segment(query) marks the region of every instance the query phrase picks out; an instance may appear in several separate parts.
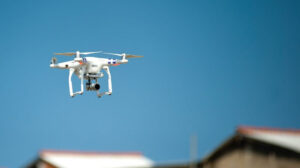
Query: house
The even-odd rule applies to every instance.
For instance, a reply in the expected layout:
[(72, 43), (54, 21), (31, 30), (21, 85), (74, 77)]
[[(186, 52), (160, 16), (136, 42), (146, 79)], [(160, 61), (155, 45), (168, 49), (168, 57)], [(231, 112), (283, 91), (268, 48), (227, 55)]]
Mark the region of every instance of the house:
[(152, 161), (144, 156), (138, 152), (90, 152), (68, 151), (48, 150), (44, 150), (39, 153), (37, 158), (31, 163), (24, 167), (29, 168), (117, 168), (147, 168), (152, 167), (153, 163)]
[(85, 167), (92, 168), (99, 168), (103, 167), (108, 168), (124, 167), (129, 168), (140, 168), (144, 167), (163, 168), (225, 168), (296, 168), (300, 167), (300, 130), (267, 128), (257, 127), (240, 126), (233, 135), (226, 140), (218, 147), (205, 157), (193, 163), (186, 162), (181, 164), (177, 163), (155, 165), (151, 160), (145, 157), (140, 153), (135, 152), (127, 153), (109, 153), (89, 152), (55, 151), (47, 150), (40, 153), (38, 158), (27, 166), (27, 168), (56, 168), (60, 167), (65, 168), (81, 168)]
[(210, 154), (199, 162), (198, 167), (205, 168), (274, 168), (293, 168), (300, 167), (300, 130), (276, 129), (272, 128), (268, 128), (250, 127), (242, 126), (237, 129), (235, 134), (227, 140)]
[(189, 168), (193, 167), (202, 168), (300, 168), (300, 130), (280, 129), (270, 128), (252, 127), (242, 126), (237, 128), (235, 134), (230, 137), (218, 147), (208, 155), (192, 164), (188, 162), (184, 163), (175, 163), (171, 164), (155, 165), (155, 168)]

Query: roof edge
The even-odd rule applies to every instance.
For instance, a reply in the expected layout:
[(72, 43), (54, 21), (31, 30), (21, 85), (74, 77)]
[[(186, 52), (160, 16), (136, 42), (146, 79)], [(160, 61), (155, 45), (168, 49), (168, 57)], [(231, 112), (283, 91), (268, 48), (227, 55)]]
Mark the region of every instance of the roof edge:
[(83, 151), (67, 150), (61, 150), (45, 149), (46, 150), (42, 150), (39, 152), (39, 156), (41, 156), (49, 154), (63, 154), (80, 155), (117, 155), (124, 156), (122, 155), (139, 156), (145, 156), (140, 152), (119, 152), (111, 151), (107, 152), (91, 151)]
[(282, 133), (295, 134), (299, 134), (300, 136), (300, 129), (284, 128), (279, 128), (263, 127), (258, 127), (250, 126), (240, 125), (242, 126), (238, 126), (236, 130), (237, 133), (246, 134), (251, 134), (258, 131), (261, 132), (278, 133)]

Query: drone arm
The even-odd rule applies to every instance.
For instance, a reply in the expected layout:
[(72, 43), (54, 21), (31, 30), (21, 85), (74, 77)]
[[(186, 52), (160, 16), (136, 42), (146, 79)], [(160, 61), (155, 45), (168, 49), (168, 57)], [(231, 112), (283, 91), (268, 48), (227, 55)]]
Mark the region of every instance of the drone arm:
[(121, 60), (117, 60), (117, 64), (124, 64), (128, 63), (128, 60), (127, 59), (123, 59)]

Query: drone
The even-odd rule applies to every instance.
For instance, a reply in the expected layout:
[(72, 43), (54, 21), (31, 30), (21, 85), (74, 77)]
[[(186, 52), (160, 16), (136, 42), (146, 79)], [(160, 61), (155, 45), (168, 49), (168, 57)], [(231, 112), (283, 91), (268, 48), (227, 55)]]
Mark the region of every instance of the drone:
[[(109, 68), (111, 66), (115, 66), (128, 63), (128, 58), (139, 58), (144, 56), (133, 55), (122, 53), (123, 54), (114, 53), (110, 53), (101, 51), (91, 52), (83, 52), (75, 51), (77, 52), (54, 53), (54, 55), (71, 56), (75, 56), (74, 60), (58, 63), (56, 57), (52, 57), (50, 65), (51, 68), (65, 69), (69, 69), (69, 88), (70, 96), (73, 97), (79, 94), (82, 95), (84, 92), (84, 80), (88, 80), (85, 85), (87, 91), (96, 91), (98, 97), (100, 98), (104, 95), (112, 95), (112, 89), (111, 74)], [(100, 92), (100, 84), (98, 83), (98, 79), (104, 77), (103, 69), (107, 73), (108, 81), (108, 91)], [(75, 73), (81, 81), (81, 90), (76, 92), (73, 91), (72, 76)], [(94, 57), (82, 57), (91, 54), (95, 54), (97, 53), (118, 56), (122, 57), (122, 59), (113, 59)]]

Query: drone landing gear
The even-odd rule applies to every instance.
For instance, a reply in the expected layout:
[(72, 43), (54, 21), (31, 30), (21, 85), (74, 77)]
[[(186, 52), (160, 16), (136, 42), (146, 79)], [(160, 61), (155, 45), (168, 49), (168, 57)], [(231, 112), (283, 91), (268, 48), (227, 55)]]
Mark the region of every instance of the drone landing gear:
[(91, 79), (88, 79), (88, 82), (86, 84), (86, 90), (89, 91), (95, 91), (97, 92), (97, 96), (100, 98), (104, 95), (111, 95), (111, 92), (104, 92), (100, 93), (100, 88), (101, 88), (99, 83), (98, 83), (97, 79), (95, 79), (95, 83), (92, 83)]
[[(106, 73), (107, 73), (108, 77), (108, 91), (106, 92), (99, 93), (100, 88), (100, 84), (98, 83), (97, 78), (104, 76), (102, 75), (98, 76), (98, 75), (95, 76), (88, 74), (88, 76), (84, 76), (85, 69), (82, 69), (78, 72), (80, 73), (79, 77), (81, 81), (81, 90), (77, 92), (74, 93), (73, 91), (72, 82), (72, 76), (75, 71), (75, 69), (74, 68), (70, 68), (69, 75), (69, 86), (70, 96), (73, 97), (78, 94), (82, 95), (84, 91), (83, 83), (84, 77), (87, 78), (88, 78), (88, 82), (86, 84), (86, 90), (89, 91), (96, 91), (99, 98), (103, 96), (104, 95), (111, 95), (112, 93), (112, 87), (111, 76), (108, 65), (103, 67), (103, 68)], [(91, 80), (95, 80), (95, 83), (92, 83)]]
[(98, 98), (100, 98), (104, 95), (111, 95), (113, 93), (109, 92), (105, 92), (99, 93), (97, 90), (97, 94)]
[(108, 77), (108, 90), (109, 91), (100, 93), (98, 89), (97, 91), (97, 95), (100, 99), (103, 95), (111, 95), (112, 93), (112, 87), (111, 76), (110, 71), (108, 66), (104, 66), (103, 68), (106, 73), (107, 73)]
[(74, 68), (70, 68), (69, 75), (69, 86), (70, 96), (73, 97), (76, 95), (80, 94), (81, 96), (83, 93), (83, 73), (82, 71), (80, 75), (81, 83), (81, 90), (77, 92), (74, 93), (73, 91), (72, 82), (72, 76), (75, 70)]

